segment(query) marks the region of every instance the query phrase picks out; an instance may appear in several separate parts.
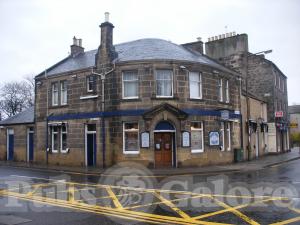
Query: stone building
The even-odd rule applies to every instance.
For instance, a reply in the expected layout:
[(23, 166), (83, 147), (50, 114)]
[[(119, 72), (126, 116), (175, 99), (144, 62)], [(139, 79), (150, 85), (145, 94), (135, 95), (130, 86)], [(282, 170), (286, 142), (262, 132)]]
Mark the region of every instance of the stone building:
[(299, 148), (300, 144), (300, 105), (291, 105), (293, 106), (288, 106), (289, 115), (290, 127), (290, 138), (292, 147), (298, 146)]
[(12, 160), (25, 162), (29, 162), (33, 161), (34, 157), (34, 106), (25, 111), (18, 114), (6, 120), (0, 122), (0, 160)]
[[(268, 138), (267, 109), (267, 103), (263, 100), (253, 95), (248, 94), (250, 110), (249, 111), (249, 122), (250, 126), (248, 128), (248, 123), (243, 123), (243, 150), (247, 150), (248, 140), (250, 144), (250, 151), (244, 151), (244, 160), (249, 160), (257, 158), (268, 153), (268, 148), (269, 143)], [(241, 99), (241, 110), (243, 121), (247, 118), (247, 96), (244, 90)]]
[(35, 77), (36, 85), (34, 119), (34, 161), (38, 163), (46, 163), (58, 165), (91, 166), (107, 166), (123, 161), (136, 161), (150, 167), (173, 167), (196, 166), (231, 163), (233, 159), (233, 148), (241, 148), (240, 116), (241, 100), (240, 75), (236, 72), (221, 65), (203, 54), (203, 44), (199, 39), (197, 42), (179, 45), (160, 39), (144, 39), (113, 45), (113, 25), (108, 20), (101, 24), (101, 42), (98, 50), (84, 51), (81, 40), (74, 37), (70, 55)]
[(249, 52), (248, 45), (248, 36), (245, 34), (236, 35), (235, 33), (220, 35), (209, 39), (209, 40), (205, 45), (206, 55), (218, 61), (227, 67), (235, 70), (241, 74), (243, 79), (242, 88), (248, 93), (254, 95), (258, 98), (267, 102), (268, 134), (269, 138), (268, 153), (274, 153), (284, 152), (289, 149), (288, 142), (288, 113), (287, 109), (288, 105), (287, 94), (287, 78), (277, 66), (271, 61), (266, 59), (262, 53), (262, 52), (254, 54)]

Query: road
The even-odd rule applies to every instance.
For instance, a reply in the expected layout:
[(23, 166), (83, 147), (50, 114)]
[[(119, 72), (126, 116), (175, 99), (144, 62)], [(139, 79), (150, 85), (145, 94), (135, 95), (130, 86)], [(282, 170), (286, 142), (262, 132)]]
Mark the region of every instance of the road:
[(275, 225), (286, 224), (300, 224), (300, 203), (299, 199), (300, 187), (300, 160), (296, 160), (261, 170), (245, 172), (236, 172), (221, 174), (199, 175), (185, 175), (169, 177), (155, 176), (147, 169), (135, 164), (125, 164), (111, 168), (101, 175), (87, 175), (79, 173), (62, 173), (37, 169), (12, 167), (4, 166), (0, 167), (0, 225), (6, 224), (48, 225), (59, 224), (86, 225), (97, 224), (101, 225), (112, 224), (206, 224), (210, 225), (229, 224), (271, 224)]

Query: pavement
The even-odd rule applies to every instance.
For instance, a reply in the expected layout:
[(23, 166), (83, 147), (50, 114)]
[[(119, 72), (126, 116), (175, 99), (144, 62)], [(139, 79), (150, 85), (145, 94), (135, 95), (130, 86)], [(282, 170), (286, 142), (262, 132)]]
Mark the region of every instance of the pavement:
[[(243, 161), (241, 162), (223, 165), (215, 165), (200, 167), (171, 168), (149, 169), (154, 176), (161, 177), (181, 175), (200, 174), (215, 174), (220, 172), (223, 173), (250, 171), (263, 169), (269, 167), (274, 167), (282, 163), (300, 159), (299, 149), (294, 148), (289, 152), (279, 154), (265, 155), (257, 159), (254, 159), (250, 161)], [(65, 173), (73, 174), (80, 173), (88, 175), (94, 175), (98, 176), (104, 173), (106, 169), (94, 167), (74, 167), (51, 165), (46, 165), (31, 163), (22, 162), (0, 161), (0, 166), (6, 166), (28, 168), (40, 170), (44, 170)]]

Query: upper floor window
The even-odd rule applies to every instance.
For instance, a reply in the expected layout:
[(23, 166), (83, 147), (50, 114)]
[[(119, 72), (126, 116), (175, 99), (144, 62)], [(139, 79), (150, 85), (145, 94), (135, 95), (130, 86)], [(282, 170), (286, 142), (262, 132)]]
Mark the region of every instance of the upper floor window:
[(223, 81), (224, 80), (220, 79), (218, 81), (218, 93), (219, 101), (222, 102), (223, 102)]
[(61, 93), (61, 105), (66, 105), (67, 103), (67, 81), (61, 81), (60, 85), (61, 87), (61, 91), (60, 89)]
[(123, 72), (123, 98), (127, 99), (134, 98), (138, 98), (138, 75), (136, 71), (127, 71)]
[(227, 79), (225, 82), (225, 102), (228, 103), (229, 103), (230, 99), (229, 85), (229, 81)]
[(157, 70), (156, 73), (156, 93), (157, 97), (173, 97), (173, 71), (171, 70)]
[(126, 154), (135, 154), (139, 153), (139, 131), (138, 124), (139, 123), (135, 122), (128, 123), (127, 122), (123, 124), (123, 153)]
[(58, 82), (54, 82), (56, 83), (52, 83), (52, 105), (54, 106), (58, 105)]
[(96, 91), (96, 77), (97, 76), (91, 75), (87, 77), (87, 92), (92, 92)]
[(204, 152), (202, 151), (204, 151), (203, 128), (203, 122), (191, 122), (191, 149), (192, 153)]
[(197, 72), (190, 72), (189, 75), (189, 80), (190, 94), (190, 98), (195, 99), (201, 99), (202, 97), (202, 78), (201, 73)]

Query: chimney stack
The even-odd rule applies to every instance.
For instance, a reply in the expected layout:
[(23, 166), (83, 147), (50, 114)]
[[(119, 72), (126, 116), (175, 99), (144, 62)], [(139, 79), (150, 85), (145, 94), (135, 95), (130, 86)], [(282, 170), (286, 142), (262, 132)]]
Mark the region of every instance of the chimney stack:
[(182, 44), (182, 46), (188, 49), (199, 52), (199, 53), (203, 54), (203, 45), (202, 38), (200, 37), (198, 37), (196, 42), (186, 43), (187, 44)]
[(96, 57), (96, 62), (97, 68), (102, 68), (104, 64), (105, 65), (111, 64), (111, 63), (117, 56), (115, 49), (113, 45), (113, 28), (114, 28), (113, 24), (109, 22), (109, 13), (105, 11), (105, 22), (104, 22), (100, 25), (101, 31), (101, 40)]
[(82, 46), (82, 39), (77, 39), (74, 35), (73, 40), (73, 44), (71, 46), (71, 55), (72, 57), (76, 57), (78, 55), (82, 53), (84, 53), (84, 48)]

